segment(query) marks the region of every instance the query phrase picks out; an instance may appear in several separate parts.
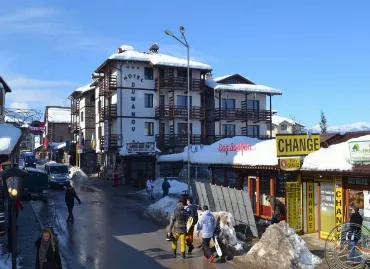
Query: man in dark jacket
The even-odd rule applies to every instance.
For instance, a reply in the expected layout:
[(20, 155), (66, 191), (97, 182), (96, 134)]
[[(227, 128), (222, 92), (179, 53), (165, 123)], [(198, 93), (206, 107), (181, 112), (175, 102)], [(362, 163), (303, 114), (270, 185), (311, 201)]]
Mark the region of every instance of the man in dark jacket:
[(359, 208), (355, 206), (354, 211), (355, 212), (351, 215), (350, 220), (350, 228), (348, 233), (349, 247), (349, 252), (350, 250), (349, 256), (349, 260), (348, 264), (353, 264), (355, 257), (361, 258), (360, 257), (356, 251), (356, 245), (357, 243), (361, 238), (362, 223), (363, 219), (359, 212)]
[(177, 207), (174, 211), (171, 216), (171, 220), (169, 230), (168, 237), (172, 233), (173, 237), (172, 244), (172, 248), (174, 257), (176, 257), (177, 247), (177, 243), (180, 238), (181, 247), (180, 250), (181, 250), (182, 258), (185, 258), (186, 244), (185, 238), (187, 232), (187, 228), (186, 223), (187, 225), (188, 216), (183, 204), (180, 200), (177, 205)]
[(187, 200), (187, 206), (185, 206), (185, 209), (187, 213), (188, 217), (192, 217), (194, 219), (193, 220), (192, 224), (187, 233), (186, 237), (186, 241), (188, 248), (188, 252), (191, 253), (194, 248), (193, 244), (193, 240), (194, 228), (198, 221), (198, 206), (193, 204), (193, 200), (190, 196)]
[(162, 184), (163, 197), (167, 196), (169, 194), (169, 190), (171, 187), (169, 183), (167, 178), (165, 176), (164, 181)]
[(65, 195), (65, 200), (68, 210), (68, 214), (67, 223), (70, 222), (74, 223), (73, 222), (74, 220), (73, 211), (74, 203), (74, 199), (76, 199), (81, 205), (81, 201), (77, 195), (73, 187), (69, 184), (68, 183)]

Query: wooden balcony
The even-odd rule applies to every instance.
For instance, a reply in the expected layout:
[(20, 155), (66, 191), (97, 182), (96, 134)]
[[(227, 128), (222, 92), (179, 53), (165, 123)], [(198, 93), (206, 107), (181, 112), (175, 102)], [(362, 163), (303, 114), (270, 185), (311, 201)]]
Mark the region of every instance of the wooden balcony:
[(106, 106), (100, 110), (99, 117), (99, 121), (102, 122), (105, 120), (107, 120), (117, 118), (117, 104), (110, 104), (112, 105)]
[(76, 102), (72, 104), (71, 109), (71, 114), (74, 115), (79, 115), (79, 113), (80, 107), (79, 102)]
[[(188, 143), (187, 134), (159, 134), (160, 135), (156, 135), (156, 142), (158, 147), (161, 148), (168, 148), (183, 147), (187, 146)], [(193, 144), (203, 144), (204, 140), (202, 135), (196, 135), (192, 134), (190, 137), (190, 143)]]
[[(108, 150), (109, 151), (113, 151), (117, 149), (118, 147), (118, 141), (117, 137), (119, 137), (115, 134), (110, 134), (107, 142)], [(105, 142), (105, 138), (106, 137), (102, 136), (100, 138), (100, 150), (104, 150)]]
[[(157, 107), (156, 108), (156, 113), (155, 115), (157, 119), (163, 119), (182, 118), (187, 118), (188, 116), (188, 107), (186, 106), (159, 106)], [(205, 116), (204, 109), (200, 108), (202, 107), (191, 106), (190, 109), (190, 118), (193, 119), (203, 119)]]
[(270, 110), (255, 110), (251, 109), (235, 108), (225, 108), (219, 109), (215, 109), (214, 119), (217, 121), (222, 120), (248, 120), (256, 122), (261, 121), (269, 121), (270, 119)]
[[(187, 91), (187, 78), (177, 77), (157, 77), (155, 80), (156, 90), (182, 90)], [(199, 91), (204, 89), (205, 85), (205, 81), (200, 79), (191, 79), (190, 77), (190, 91)]]
[(112, 90), (113, 91), (117, 90), (117, 76), (113, 75), (112, 75), (108, 77), (101, 78), (98, 83), (99, 87), (99, 95), (102, 96), (108, 96), (112, 94)]

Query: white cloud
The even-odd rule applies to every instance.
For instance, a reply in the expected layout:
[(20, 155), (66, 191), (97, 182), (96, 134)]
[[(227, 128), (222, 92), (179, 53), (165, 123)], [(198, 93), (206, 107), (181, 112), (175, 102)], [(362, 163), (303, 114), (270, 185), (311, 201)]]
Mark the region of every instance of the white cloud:
[(12, 102), (9, 106), (10, 108), (15, 109), (29, 109), (29, 105), (27, 103), (19, 102)]
[(1, 17), (0, 18), (0, 23), (5, 24), (15, 24), (24, 22), (28, 22), (31, 20), (33, 20), (48, 17), (55, 15), (56, 11), (54, 9), (46, 8), (28, 8), (30, 9), (19, 10), (13, 13), (9, 13)]

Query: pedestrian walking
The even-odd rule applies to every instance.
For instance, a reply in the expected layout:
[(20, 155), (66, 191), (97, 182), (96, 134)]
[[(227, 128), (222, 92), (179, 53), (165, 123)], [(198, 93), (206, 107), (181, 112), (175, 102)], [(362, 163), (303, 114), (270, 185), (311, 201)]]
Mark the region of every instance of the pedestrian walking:
[(168, 180), (166, 176), (164, 179), (164, 182), (162, 184), (163, 197), (167, 196), (169, 194), (169, 190), (171, 187), (170, 182), (169, 184)]
[(191, 253), (194, 248), (193, 241), (194, 228), (196, 224), (198, 221), (198, 206), (193, 204), (193, 200), (190, 196), (187, 200), (187, 204), (185, 208), (186, 212), (187, 212), (187, 216), (192, 218), (193, 220), (191, 227), (188, 229), (186, 237), (186, 241), (188, 248), (188, 253)]
[(354, 213), (352, 214), (350, 218), (349, 231), (347, 234), (347, 240), (349, 240), (349, 260), (346, 264), (354, 264), (355, 260), (359, 262), (363, 261), (362, 260), (361, 256), (357, 253), (356, 248), (356, 246), (358, 242), (361, 238), (361, 234), (363, 218), (359, 212), (359, 208), (355, 206), (354, 211)]
[(69, 223), (69, 222), (73, 223), (74, 219), (73, 212), (74, 202), (75, 198), (81, 205), (81, 201), (77, 195), (73, 187), (68, 183), (65, 195), (65, 201), (67, 206), (68, 212), (68, 217), (66, 222)]
[(154, 186), (153, 180), (152, 180), (150, 176), (149, 176), (146, 183), (146, 187), (148, 195), (148, 200), (154, 200), (153, 194)]
[(36, 254), (35, 269), (61, 269), (61, 260), (58, 245), (55, 239), (51, 230), (47, 228), (42, 230), (42, 236), (36, 240), (35, 244), (36, 250), (37, 248)]
[(271, 221), (271, 224), (278, 223), (281, 221), (286, 220), (286, 208), (285, 206), (280, 200), (273, 196), (268, 195), (266, 198), (266, 200), (270, 203), (273, 213)]
[(171, 216), (171, 220), (169, 229), (167, 237), (171, 237), (172, 234), (172, 248), (174, 257), (176, 257), (178, 240), (180, 239), (180, 247), (181, 255), (185, 260), (186, 242), (185, 238), (186, 236), (187, 228), (186, 223), (187, 225), (187, 220), (188, 218), (187, 213), (184, 208), (184, 204), (180, 200), (177, 205), (177, 207), (174, 211)]
[(115, 168), (114, 174), (113, 172), (114, 187), (117, 187), (118, 185), (118, 181), (119, 175), (117, 170)]
[(207, 205), (203, 205), (203, 213), (200, 217), (198, 221), (197, 228), (197, 235), (199, 238), (199, 234), (201, 230), (202, 232), (203, 244), (203, 248), (204, 254), (203, 258), (209, 261), (209, 262), (213, 262), (215, 258), (213, 254), (210, 249), (210, 240), (213, 238), (214, 232), (216, 228), (216, 222), (215, 218), (211, 213)]

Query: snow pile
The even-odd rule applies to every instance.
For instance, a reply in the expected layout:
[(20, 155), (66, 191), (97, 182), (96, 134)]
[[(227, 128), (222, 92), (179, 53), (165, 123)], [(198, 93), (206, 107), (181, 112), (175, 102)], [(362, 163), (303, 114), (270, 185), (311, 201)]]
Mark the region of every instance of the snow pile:
[(76, 167), (75, 168), (74, 166), (69, 169), (69, 178), (73, 180), (82, 179), (87, 179), (88, 177), (80, 168)]
[[(370, 131), (370, 123), (362, 122), (356, 122), (358, 123), (348, 124), (346, 125), (330, 126), (327, 128), (327, 133), (342, 133), (349, 132), (366, 131)], [(319, 125), (316, 125), (312, 127), (312, 132), (315, 133), (321, 133), (321, 130)]]
[[(168, 180), (168, 181), (171, 186), (171, 187), (169, 190), (169, 194), (183, 194), (183, 191), (187, 190), (187, 184), (176, 180)], [(154, 185), (153, 195), (156, 196), (162, 196), (163, 192), (162, 187), (162, 183), (164, 182), (164, 178), (159, 178), (153, 181)], [(144, 189), (139, 192), (139, 193), (146, 196), (148, 195), (146, 189)]]
[(313, 269), (317, 265), (322, 263), (321, 259), (310, 252), (304, 240), (298, 235), (288, 225), (285, 221), (279, 222), (281, 223), (269, 226), (261, 237), (260, 241), (255, 244), (248, 253), (244, 255), (242, 259), (246, 262), (251, 265), (251, 268), (260, 269), (270, 268), (281, 269)]
[(11, 124), (0, 124), (0, 155), (7, 155), (11, 154), (21, 135), (21, 130)]
[(221, 232), (219, 238), (223, 245), (226, 246), (227, 250), (232, 253), (241, 251), (244, 249), (243, 244), (244, 246), (244, 242), (238, 240), (236, 234), (236, 232), (234, 228), (236, 225), (234, 217), (231, 213), (222, 211), (218, 212), (213, 213), (216, 219), (220, 216), (220, 226)]
[[(0, 269), (11, 269), (12, 267), (12, 265), (11, 256), (10, 259), (7, 255), (3, 254), (5, 255), (0, 255)], [(17, 258), (17, 264), (19, 264), (19, 261), (23, 258)], [(17, 268), (19, 269), (23, 268), (21, 266), (17, 265)]]
[(165, 220), (169, 222), (172, 213), (175, 209), (177, 206), (178, 199), (171, 197), (167, 196), (157, 201), (156, 203), (152, 204), (147, 208), (146, 213), (152, 216), (157, 219), (161, 220)]
[(53, 123), (70, 123), (71, 121), (71, 109), (69, 108), (50, 107), (49, 107), (47, 111), (47, 121)]
[(350, 151), (348, 142), (355, 141), (365, 141), (370, 140), (370, 135), (366, 135), (358, 138), (351, 139), (345, 142), (333, 145), (328, 148), (322, 148), (317, 151), (312, 153), (305, 157), (301, 170), (312, 170), (325, 171), (330, 170), (343, 171), (352, 170), (352, 165), (350, 162)]

